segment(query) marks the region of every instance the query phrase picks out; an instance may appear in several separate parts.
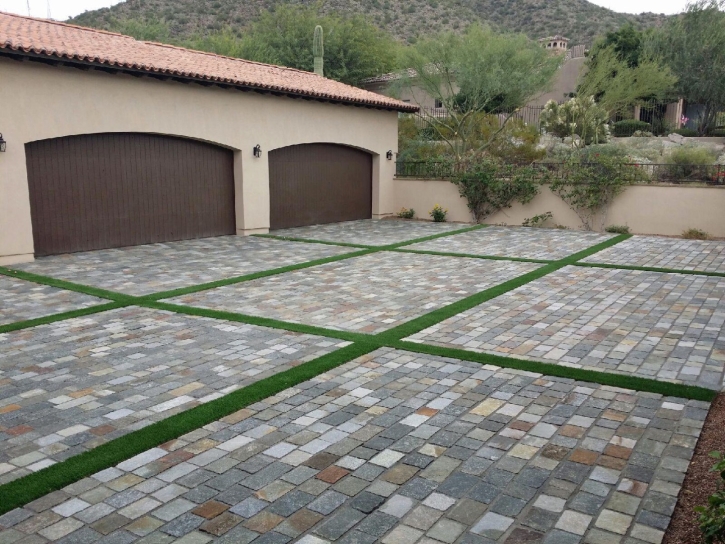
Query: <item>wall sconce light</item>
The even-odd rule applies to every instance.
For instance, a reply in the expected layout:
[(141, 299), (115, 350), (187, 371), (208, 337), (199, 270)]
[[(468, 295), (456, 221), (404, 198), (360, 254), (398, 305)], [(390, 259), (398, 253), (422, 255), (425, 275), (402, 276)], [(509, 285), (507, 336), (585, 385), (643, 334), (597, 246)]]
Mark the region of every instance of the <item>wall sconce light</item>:
[(262, 154), (262, 150), (260, 145), (258, 143), (253, 149), (253, 153), (256, 158), (260, 158)]
[(394, 151), (390, 150), (386, 153), (386, 156), (387, 160), (392, 160), (393, 156), (393, 152)]
[(6, 150), (6, 146), (7, 142), (4, 139), (1, 133), (0, 134), (0, 152), (5, 152)]

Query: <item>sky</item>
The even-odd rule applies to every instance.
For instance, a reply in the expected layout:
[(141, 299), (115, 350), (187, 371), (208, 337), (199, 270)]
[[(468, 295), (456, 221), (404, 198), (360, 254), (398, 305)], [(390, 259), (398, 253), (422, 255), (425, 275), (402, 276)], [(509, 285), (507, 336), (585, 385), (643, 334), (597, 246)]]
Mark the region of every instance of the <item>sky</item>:
[[(28, 15), (28, 2), (30, 6), (30, 15), (38, 17), (47, 17), (49, 3), (52, 18), (58, 20), (65, 20), (70, 17), (77, 15), (87, 10), (92, 10), (110, 6), (119, 2), (119, 0), (0, 0), (0, 11)], [(669, 14), (682, 12), (688, 0), (590, 0), (597, 4), (615, 11), (629, 13), (638, 13), (648, 11)]]

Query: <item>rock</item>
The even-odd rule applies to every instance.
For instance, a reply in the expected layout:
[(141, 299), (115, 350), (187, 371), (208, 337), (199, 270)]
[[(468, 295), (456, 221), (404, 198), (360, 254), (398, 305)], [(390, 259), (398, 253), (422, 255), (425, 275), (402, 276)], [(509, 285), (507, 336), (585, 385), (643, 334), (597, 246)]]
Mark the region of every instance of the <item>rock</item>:
[(681, 135), (674, 133), (672, 133), (668, 135), (668, 139), (673, 142), (681, 145), (685, 143), (686, 139), (686, 138)]

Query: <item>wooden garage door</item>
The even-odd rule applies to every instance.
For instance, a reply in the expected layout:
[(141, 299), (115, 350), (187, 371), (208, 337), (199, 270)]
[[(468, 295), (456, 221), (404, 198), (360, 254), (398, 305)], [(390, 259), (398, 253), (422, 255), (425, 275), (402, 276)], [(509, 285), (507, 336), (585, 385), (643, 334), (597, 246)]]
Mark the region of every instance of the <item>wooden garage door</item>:
[(353, 148), (330, 144), (304, 144), (273, 150), (269, 155), (270, 199), (270, 228), (276, 229), (370, 218), (372, 211), (372, 155)]
[(32, 220), (36, 255), (46, 255), (222, 235), (235, 233), (233, 158), (232, 151), (192, 140), (155, 135), (130, 133), (111, 133), (67, 137), (34, 142), (26, 145), (27, 166)]

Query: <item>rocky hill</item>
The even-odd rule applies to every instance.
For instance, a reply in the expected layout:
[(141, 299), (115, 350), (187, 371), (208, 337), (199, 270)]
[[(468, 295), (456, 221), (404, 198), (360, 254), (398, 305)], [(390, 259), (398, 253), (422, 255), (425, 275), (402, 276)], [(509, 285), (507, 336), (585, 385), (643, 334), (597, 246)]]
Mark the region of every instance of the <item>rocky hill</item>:
[[(523, 32), (533, 39), (561, 33), (571, 39), (570, 44), (591, 44), (596, 36), (631, 22), (639, 28), (660, 24), (666, 16), (649, 13), (637, 15), (617, 13), (584, 0), (327, 0), (323, 5), (322, 11), (344, 13), (360, 13), (366, 15), (377, 25), (403, 40), (414, 41), (417, 37), (444, 29), (453, 30), (464, 29), (471, 21), (484, 21), (499, 29)], [(284, 3), (310, 3), (303, 0), (128, 0), (109, 8), (87, 12), (69, 21), (81, 25), (108, 29), (114, 27), (114, 21), (129, 19), (166, 23), (173, 38), (185, 38), (195, 34), (203, 34), (228, 27), (241, 31), (263, 11)]]

